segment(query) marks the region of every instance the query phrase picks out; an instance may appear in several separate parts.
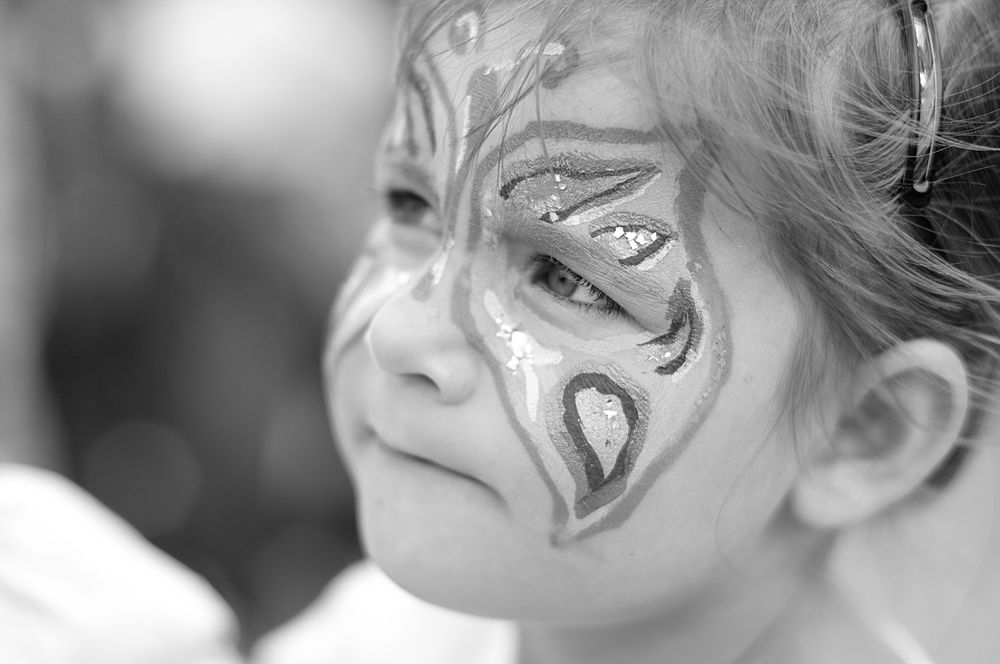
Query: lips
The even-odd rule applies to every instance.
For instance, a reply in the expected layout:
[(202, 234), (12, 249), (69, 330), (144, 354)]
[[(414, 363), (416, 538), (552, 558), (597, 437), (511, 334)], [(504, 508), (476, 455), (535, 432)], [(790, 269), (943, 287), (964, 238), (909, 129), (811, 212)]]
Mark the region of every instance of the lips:
[(468, 472), (456, 468), (454, 464), (447, 462), (443, 462), (429, 455), (421, 450), (423, 446), (416, 444), (413, 436), (385, 436), (376, 427), (369, 425), (365, 439), (370, 444), (375, 446), (384, 453), (454, 476), (460, 477), (481, 485), (487, 486), (482, 480)]

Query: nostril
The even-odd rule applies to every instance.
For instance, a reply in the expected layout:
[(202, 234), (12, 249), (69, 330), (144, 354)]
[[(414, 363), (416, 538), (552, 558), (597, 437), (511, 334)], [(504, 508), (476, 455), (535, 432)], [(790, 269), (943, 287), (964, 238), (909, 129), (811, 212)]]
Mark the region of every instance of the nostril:
[(373, 318), (366, 333), (365, 342), (375, 364), (384, 372), (402, 378), (401, 387), (431, 390), (436, 393), (435, 398), (444, 403), (455, 404), (464, 401), (474, 392), (479, 379), (479, 358), (463, 334), (452, 321), (436, 315), (432, 307), (406, 296), (402, 296), (385, 305)]
[(438, 384), (429, 376), (421, 374), (408, 374), (401, 377), (405, 380), (412, 383), (416, 387), (424, 387), (434, 389), (438, 389)]

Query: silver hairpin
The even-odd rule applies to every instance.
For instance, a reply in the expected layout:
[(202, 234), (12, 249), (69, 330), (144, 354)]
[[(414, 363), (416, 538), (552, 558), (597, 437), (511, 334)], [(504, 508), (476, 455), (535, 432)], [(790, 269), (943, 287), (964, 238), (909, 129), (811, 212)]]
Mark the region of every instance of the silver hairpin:
[(926, 205), (930, 195), (934, 155), (943, 102), (943, 86), (941, 66), (940, 47), (932, 11), (925, 0), (901, 0), (905, 40), (910, 57), (911, 85), (913, 97), (913, 106), (911, 112), (915, 134), (909, 147), (905, 174), (902, 184), (902, 198), (916, 206)]

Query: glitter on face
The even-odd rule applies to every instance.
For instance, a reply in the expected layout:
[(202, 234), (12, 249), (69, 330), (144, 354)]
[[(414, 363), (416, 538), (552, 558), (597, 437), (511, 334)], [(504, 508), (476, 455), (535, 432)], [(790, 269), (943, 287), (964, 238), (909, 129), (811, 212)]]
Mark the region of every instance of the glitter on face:
[(643, 390), (626, 379), (616, 368), (608, 367), (581, 371), (568, 380), (548, 410), (548, 423), (566, 466), (574, 478), (577, 489), (574, 511), (577, 518), (581, 519), (618, 498), (625, 492), (629, 477), (645, 444), (649, 414), (648, 399)]
[(583, 433), (598, 458), (605, 478), (612, 471), (619, 455), (627, 442), (628, 428), (624, 411), (620, 400), (615, 396), (603, 394), (593, 387), (577, 392), (575, 399)]
[[(476, 131), (492, 127), (493, 113), (512, 74), (538, 74), (537, 85), (552, 89), (578, 69), (579, 53), (562, 37), (539, 48), (474, 59), (491, 35), (475, 2), (452, 28), (450, 54), (446, 43), (423, 52), (413, 65), (423, 76), (411, 78), (406, 107), (397, 108), (397, 120), (406, 125), (422, 157), (445, 171), (440, 196), (443, 218), (449, 220), (443, 245), (423, 276), (426, 283), (451, 292), (451, 316), (488, 366), (512, 429), (552, 496), (552, 543), (566, 542), (617, 527), (629, 517), (641, 497), (682, 452), (727, 377), (724, 311), (699, 231), (701, 192), (661, 169), (673, 169), (673, 162), (662, 160), (658, 136), (648, 129), (585, 124), (548, 115), (514, 123), (499, 142)], [(512, 213), (516, 219), (577, 228), (545, 231), (602, 246), (592, 254), (614, 271), (616, 263), (643, 270), (670, 263), (659, 307), (678, 279), (689, 279), (693, 297), (688, 308), (672, 303), (658, 316), (671, 330), (651, 341), (649, 332), (576, 338), (511, 290), (513, 280), (498, 279), (498, 275), (513, 275), (505, 232)], [(337, 333), (367, 324), (399, 286), (380, 261), (362, 281), (362, 295), (347, 305)], [(437, 134), (424, 130), (423, 123), (437, 121)], [(462, 261), (453, 261), (455, 245), (459, 243)], [(421, 92), (429, 98), (433, 114), (426, 107)], [(682, 188), (672, 200), (675, 182)]]
[(527, 47), (520, 52), (517, 58), (510, 58), (489, 66), (483, 72), (489, 74), (495, 72), (510, 72), (530, 58), (536, 58), (539, 56), (557, 57), (563, 55), (567, 48), (562, 44), (555, 42), (549, 42), (540, 51), (539, 46)]
[(547, 158), (540, 158), (514, 164), (505, 170), (506, 181), (500, 189), (500, 196), (546, 223), (560, 223), (571, 226), (595, 221), (621, 205), (640, 197), (660, 176), (660, 171), (654, 162), (619, 159), (609, 160), (578, 153), (564, 153)]
[(536, 365), (554, 365), (563, 361), (562, 353), (542, 348), (531, 335), (521, 330), (510, 321), (494, 291), (488, 289), (484, 295), (484, 307), (498, 327), (497, 337), (503, 339), (511, 354), (510, 358), (504, 365), (514, 375), (519, 373), (523, 376), (527, 410), (529, 417), (532, 421), (536, 420), (540, 390), (539, 378), (535, 370)]
[(704, 333), (704, 316), (698, 311), (698, 307), (692, 293), (691, 281), (681, 280), (676, 285), (668, 303), (667, 319), (670, 327), (666, 333), (640, 345), (640, 347), (662, 347), (666, 350), (659, 355), (663, 364), (656, 368), (656, 374), (670, 376), (675, 384), (682, 378), (687, 367), (698, 360), (701, 354), (701, 346)]
[(459, 55), (464, 55), (479, 47), (484, 29), (485, 16), (481, 7), (476, 6), (458, 17), (451, 26), (449, 38), (452, 50)]
[(660, 221), (646, 215), (624, 212), (615, 212), (592, 224), (591, 237), (605, 245), (623, 266), (635, 267), (641, 271), (648, 271), (657, 265), (677, 245), (677, 235)]
[[(475, 258), (465, 268), (469, 277), (463, 292), (456, 291), (453, 310), (470, 339), (483, 339), (477, 345), (487, 360), (512, 427), (543, 478), (553, 489), (553, 543), (557, 546), (615, 528), (625, 522), (646, 493), (682, 454), (726, 379), (725, 313), (701, 236), (698, 181), (659, 159), (659, 140), (653, 132), (617, 127), (597, 127), (564, 120), (530, 120), (518, 131), (507, 134), (502, 142), (479, 155), (471, 182), (467, 248)], [(554, 329), (552, 320), (506, 288), (507, 281), (497, 276), (510, 271), (503, 227), (488, 222), (487, 210), (500, 219), (553, 226), (547, 234), (600, 244), (609, 270), (623, 259), (656, 263), (664, 270), (660, 325), (676, 329), (651, 340), (647, 333), (578, 338), (569, 330)], [(514, 330), (557, 336), (564, 359), (559, 369), (539, 371), (542, 417), (525, 408), (524, 377), (509, 367)], [(560, 200), (563, 210), (531, 209), (531, 191)], [(669, 295), (682, 280), (690, 284), (692, 300), (686, 308)], [(491, 289), (510, 314), (496, 308), (487, 315), (482, 294)], [(614, 428), (613, 420), (623, 418), (634, 426)], [(664, 245), (644, 256), (643, 248), (662, 241)], [(534, 212), (557, 212), (555, 222)], [(574, 223), (588, 215), (594, 218), (585, 226)], [(590, 234), (611, 227), (606, 236)], [(592, 389), (576, 400), (579, 389)], [(593, 382), (604, 380), (602, 393)], [(647, 216), (661, 210), (666, 217)]]

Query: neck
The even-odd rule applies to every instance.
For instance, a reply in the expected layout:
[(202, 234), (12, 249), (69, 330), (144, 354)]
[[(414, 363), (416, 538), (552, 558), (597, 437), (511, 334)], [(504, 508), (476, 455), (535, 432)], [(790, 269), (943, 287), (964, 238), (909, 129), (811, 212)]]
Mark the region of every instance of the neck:
[(602, 664), (625, 661), (631, 664), (690, 662), (702, 664), (755, 664), (761, 642), (768, 642), (805, 596), (814, 592), (819, 568), (824, 568), (829, 545), (825, 542), (821, 549), (794, 565), (770, 565), (768, 574), (741, 575), (714, 586), (697, 601), (689, 601), (674, 609), (648, 612), (640, 618), (622, 622), (574, 625), (527, 623), (520, 624), (521, 646), (519, 664)]

